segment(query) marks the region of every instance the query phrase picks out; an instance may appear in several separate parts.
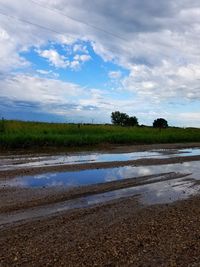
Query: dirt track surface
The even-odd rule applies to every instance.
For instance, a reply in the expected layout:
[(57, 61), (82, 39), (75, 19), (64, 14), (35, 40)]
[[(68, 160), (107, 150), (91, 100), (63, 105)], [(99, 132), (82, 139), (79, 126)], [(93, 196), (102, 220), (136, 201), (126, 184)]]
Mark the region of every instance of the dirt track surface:
[(110, 266), (150, 266), (154, 267), (159, 266), (199, 266), (200, 262), (200, 197), (196, 198), (174, 204), (146, 207), (139, 207), (136, 200), (132, 198), (98, 207), (85, 210), (71, 212), (64, 215), (45, 220), (29, 223), (9, 229), (1, 232), (0, 238), (1, 252), (1, 267), (20, 266)]
[[(142, 205), (135, 196), (95, 206), (91, 208), (73, 210), (38, 219), (33, 221), (26, 221), (0, 229), (0, 267), (21, 266), (65, 266), (69, 267), (80, 266), (156, 266), (200, 266), (200, 195), (189, 199), (169, 204), (156, 205), (147, 207)], [(10, 213), (16, 210), (21, 210), (69, 199), (131, 186), (135, 186), (148, 183), (151, 176), (137, 178), (97, 185), (81, 187), (67, 191), (61, 188), (47, 189), (3, 188), (0, 192), (0, 211)], [(181, 157), (167, 159), (145, 159), (134, 161), (134, 165), (144, 165), (177, 163), (187, 161), (200, 160), (199, 156)], [(100, 163), (100, 165), (89, 164), (85, 168), (114, 167), (132, 165), (133, 162), (123, 162)], [(181, 148), (192, 147), (191, 144), (175, 145), (140, 146), (140, 150), (167, 148)], [(55, 169), (30, 169), (28, 174), (32, 174), (56, 170)], [(119, 147), (109, 152), (124, 152), (133, 151), (130, 147)], [(18, 174), (5, 173), (2, 178), (9, 178)], [(177, 177), (170, 173), (165, 177), (169, 180)], [(19, 170), (21, 175), (26, 174), (27, 170)], [(73, 166), (74, 170), (78, 170), (80, 166)], [(199, 146), (200, 144), (193, 144), (193, 148)], [(139, 147), (134, 150), (139, 151)]]
[[(13, 211), (35, 207), (43, 205), (57, 203), (63, 201), (69, 200), (91, 195), (108, 192), (112, 190), (116, 190), (124, 188), (134, 187), (156, 183), (160, 181), (168, 181), (179, 178), (185, 178), (183, 174), (170, 173), (166, 174), (166, 173), (161, 176), (163, 174), (145, 176), (134, 178), (130, 178), (117, 181), (109, 182), (93, 185), (85, 186), (81, 186), (69, 189), (61, 188), (63, 187), (33, 189), (29, 188), (8, 188), (0, 189), (0, 212), (8, 213)], [(156, 182), (151, 179), (156, 177)], [(185, 179), (188, 179), (186, 174)]]
[(66, 152), (70, 153), (89, 152), (106, 152), (111, 153), (115, 152), (116, 153), (144, 151), (148, 150), (157, 149), (172, 149), (191, 148), (200, 147), (200, 143), (198, 142), (192, 142), (191, 143), (187, 143), (155, 144), (146, 144), (124, 145), (119, 145), (103, 144), (95, 146), (83, 147), (70, 148), (66, 147), (60, 148), (42, 148), (36, 150), (30, 149), (32, 150), (26, 149), (27, 150), (22, 149), (12, 150), (4, 150), (0, 152), (0, 155), (13, 155), (17, 154), (21, 155), (28, 154), (26, 155), (35, 154), (33, 155), (41, 154), (52, 155), (50, 154), (56, 155), (54, 154), (66, 153)]
[[(50, 172), (76, 171), (89, 169), (108, 168), (128, 166), (141, 166), (166, 164), (179, 163), (190, 161), (200, 160), (200, 156), (186, 156), (182, 157), (180, 153), (180, 156), (172, 158), (168, 158), (158, 159), (154, 158), (150, 159), (149, 158), (143, 159), (125, 161), (103, 162), (90, 163), (70, 165), (64, 165), (52, 166), (28, 168), (23, 169), (5, 170), (0, 170), (0, 179), (7, 179), (12, 178), (16, 176), (20, 176), (40, 174)], [(191, 148), (200, 147), (200, 143), (194, 143), (190, 144), (164, 144), (146, 145), (126, 146), (112, 147), (107, 150), (101, 150), (101, 152), (112, 153), (123, 153), (143, 151), (158, 149), (172, 149)], [(39, 156), (41, 154), (35, 154), (35, 156)], [(52, 155), (51, 153), (47, 155)], [(28, 158), (27, 161), (28, 163)]]

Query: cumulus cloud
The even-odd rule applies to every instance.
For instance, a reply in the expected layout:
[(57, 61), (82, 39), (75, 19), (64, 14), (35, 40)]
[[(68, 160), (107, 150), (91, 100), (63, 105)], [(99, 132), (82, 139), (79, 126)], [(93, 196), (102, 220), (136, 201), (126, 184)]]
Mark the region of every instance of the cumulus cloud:
[(62, 55), (61, 55), (54, 49), (50, 49), (48, 50), (42, 50), (44, 51), (39, 50), (38, 53), (41, 57), (46, 58), (49, 62), (50, 64), (57, 68), (67, 68), (76, 69), (80, 68), (81, 64), (82, 64), (90, 60), (91, 59), (90, 55), (86, 54), (76, 54), (71, 62), (66, 56)]
[(199, 84), (200, 76), (200, 65), (189, 64), (176, 66), (168, 62), (163, 62), (163, 64), (158, 66), (151, 67), (144, 65), (136, 65), (131, 68), (131, 74), (123, 80), (123, 84), (124, 88), (133, 92), (137, 92), (139, 95), (156, 100), (160, 102), (165, 99), (174, 98), (179, 98), (191, 100), (200, 99), (200, 88)]
[(90, 55), (85, 54), (79, 55), (81, 54), (76, 54), (73, 59), (70, 63), (70, 67), (75, 70), (76, 70), (80, 69), (81, 65), (90, 60), (91, 60), (91, 59)]
[[(144, 113), (144, 109), (139, 101), (125, 100), (120, 100), (120, 93), (116, 100), (107, 92), (103, 92), (102, 90), (82, 87), (74, 83), (64, 82), (54, 78), (55, 79), (44, 78), (36, 76), (33, 76), (22, 74), (8, 76), (0, 80), (0, 107), (8, 107), (13, 105), (17, 108), (20, 108), (26, 110), (25, 107), (35, 107), (37, 111), (53, 114), (60, 115), (64, 117), (70, 117), (77, 121), (87, 121), (93, 118), (97, 122), (101, 122), (110, 121), (110, 115), (113, 110), (119, 109), (130, 114), (138, 115), (142, 110)], [(134, 106), (134, 111), (132, 110), (132, 106)], [(93, 115), (95, 110), (95, 116)]]
[(69, 61), (68, 63), (67, 58), (62, 55), (59, 54), (56, 50), (50, 49), (48, 50), (39, 51), (39, 55), (42, 57), (47, 58), (50, 63), (51, 64), (56, 67), (63, 68), (65, 68), (69, 66)]
[[(105, 62), (111, 62), (128, 70), (128, 77), (122, 77), (118, 71), (112, 71), (108, 74), (111, 79), (118, 79), (121, 92), (129, 92), (133, 94), (133, 99), (138, 105), (142, 102), (141, 98), (147, 98), (152, 105), (155, 103), (161, 107), (162, 103), (170, 99), (186, 101), (200, 101), (200, 88), (199, 84), (200, 74), (200, 3), (196, 0), (170, 0), (166, 1), (160, 0), (125, 0), (122, 5), (121, 0), (113, 0), (109, 1), (103, 0), (91, 0), (87, 1), (79, 0), (56, 0), (37, 0), (43, 7), (36, 4), (32, 1), (23, 0), (19, 2), (11, 0), (1, 0), (2, 12), (20, 19), (15, 19), (0, 15), (0, 70), (3, 74), (22, 68), (30, 67), (31, 63), (24, 59), (21, 52), (28, 51), (33, 47), (39, 51), (40, 56), (46, 58), (51, 66), (58, 68), (64, 68), (79, 69), (83, 63), (91, 60), (87, 47), (81, 41), (90, 43), (95, 53), (102, 57)], [(45, 48), (50, 42), (57, 43), (66, 47), (71, 46), (72, 56), (71, 61), (67, 54), (62, 55), (54, 48)], [(16, 90), (20, 91), (20, 86), (25, 86), (25, 81), (30, 81), (32, 77), (24, 78), (23, 71), (18, 82), (19, 76), (15, 77)], [(1, 93), (7, 97), (13, 95), (10, 88), (14, 78), (7, 77), (3, 82), (7, 82), (7, 94), (1, 86)], [(31, 96), (34, 90), (40, 93), (46, 87), (30, 87)], [(57, 99), (57, 94), (52, 90), (51, 99)], [(46, 79), (42, 84), (51, 87)], [(148, 113), (154, 112), (149, 107)], [(90, 101), (97, 101), (96, 97)], [(51, 84), (57, 82), (50, 80)], [(25, 19), (31, 23), (25, 23)], [(38, 28), (36, 24), (43, 26)], [(37, 79), (36, 85), (40, 83)]]
[(90, 61), (89, 60), (92, 58), (88, 55), (84, 55), (86, 54), (80, 55), (78, 54), (74, 56), (74, 60), (84, 62)]
[(73, 51), (74, 53), (79, 52), (83, 52), (81, 53), (88, 54), (89, 53), (87, 49), (87, 46), (85, 45), (79, 44), (75, 44), (73, 47)]
[(5, 72), (9, 71), (12, 66), (13, 69), (20, 68), (26, 67), (30, 64), (18, 54), (16, 50), (16, 46), (14, 38), (4, 29), (0, 27), (0, 70), (1, 72)]
[(102, 116), (102, 112), (104, 109), (105, 115), (104, 120), (110, 111), (110, 104), (108, 98), (106, 101), (106, 96), (103, 96), (100, 90), (92, 89), (87, 89), (78, 85), (72, 83), (66, 82), (61, 81), (57, 79), (44, 78), (22, 74), (17, 75), (13, 76), (12, 75), (0, 80), (0, 105), (4, 104), (4, 106), (9, 103), (14, 103), (22, 108), (22, 104), (27, 106), (28, 105), (34, 106), (43, 111), (46, 112), (64, 116), (69, 116), (67, 115), (78, 117), (91, 116), (94, 109), (99, 121)]

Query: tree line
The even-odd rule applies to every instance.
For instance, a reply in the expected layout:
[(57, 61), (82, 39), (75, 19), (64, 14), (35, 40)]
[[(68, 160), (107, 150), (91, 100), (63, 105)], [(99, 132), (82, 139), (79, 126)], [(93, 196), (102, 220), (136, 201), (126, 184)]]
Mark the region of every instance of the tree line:
[[(128, 114), (117, 111), (111, 113), (111, 120), (114, 125), (123, 126), (139, 126), (138, 118), (135, 116), (129, 116)], [(163, 118), (158, 118), (153, 121), (153, 125), (151, 125), (155, 128), (167, 128), (168, 126), (168, 121)]]

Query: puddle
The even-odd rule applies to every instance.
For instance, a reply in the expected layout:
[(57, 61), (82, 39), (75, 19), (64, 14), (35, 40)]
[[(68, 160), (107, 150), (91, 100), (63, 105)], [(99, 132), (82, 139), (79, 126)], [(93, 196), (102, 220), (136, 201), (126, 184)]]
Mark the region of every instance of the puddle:
[(193, 162), (188, 162), (173, 164), (164, 165), (146, 166), (140, 166), (136, 167), (128, 166), (116, 168), (101, 169), (97, 169), (78, 171), (67, 172), (49, 173), (38, 175), (27, 176), (19, 177), (11, 179), (4, 181), (0, 181), (0, 187), (8, 186), (17, 187), (32, 188), (51, 187), (60, 186), (68, 188), (79, 186), (84, 186), (93, 184), (104, 183), (112, 181), (116, 181), (124, 179), (164, 173), (175, 172), (173, 173), (191, 174), (193, 179), (200, 179), (200, 161), (191, 161)]
[(193, 181), (189, 179), (185, 178), (176, 178), (178, 179), (159, 182), (155, 180), (155, 184), (151, 184), (128, 188), (117, 190), (85, 197), (79, 198), (58, 203), (30, 209), (23, 211), (16, 212), (11, 214), (2, 214), (0, 217), (1, 227), (7, 225), (25, 220), (31, 220), (39, 218), (74, 209), (91, 207), (95, 205), (107, 202), (132, 196), (136, 196), (140, 203), (149, 205), (154, 204), (169, 203), (177, 200), (184, 199), (188, 198), (189, 196), (197, 194), (200, 190), (200, 186), (193, 187)]
[[(168, 203), (178, 200), (185, 199), (200, 192), (200, 185), (195, 182), (200, 180), (200, 161), (192, 161), (181, 163), (164, 165), (146, 166), (137, 166), (139, 167), (128, 166), (116, 168), (104, 169), (98, 169), (78, 171), (69, 172), (51, 173), (29, 176), (18, 177), (4, 181), (0, 181), (0, 188), (5, 187), (19, 187), (28, 188), (55, 187), (59, 186), (67, 188), (75, 187), (121, 180), (129, 178), (136, 178), (149, 175), (154, 175), (156, 176), (147, 180), (152, 182), (143, 185), (110, 191), (105, 193), (91, 195), (66, 201), (33, 208), (11, 213), (1, 214), (0, 217), (0, 227), (26, 220), (31, 220), (51, 215), (73, 209), (86, 208), (103, 203), (123, 198), (136, 196), (140, 203), (146, 205)], [(185, 149), (178, 152), (182, 155), (198, 155), (198, 151), (196, 150)], [(163, 179), (166, 173), (180, 174), (173, 179)], [(175, 151), (169, 155), (173, 156), (177, 155)], [(161, 155), (167, 151), (160, 151)]]
[(200, 148), (191, 148), (189, 149), (183, 149), (177, 150), (173, 149), (145, 151), (140, 152), (122, 153), (96, 153), (84, 154), (86, 153), (63, 155), (58, 155), (50, 156), (44, 155), (36, 157), (32, 155), (28, 156), (23, 155), (7, 156), (6, 157), (0, 156), (0, 170), (8, 170), (24, 168), (36, 167), (53, 166), (62, 165), (79, 164), (99, 162), (106, 162), (121, 161), (136, 160), (146, 158), (168, 158), (180, 156), (195, 156), (200, 155)]

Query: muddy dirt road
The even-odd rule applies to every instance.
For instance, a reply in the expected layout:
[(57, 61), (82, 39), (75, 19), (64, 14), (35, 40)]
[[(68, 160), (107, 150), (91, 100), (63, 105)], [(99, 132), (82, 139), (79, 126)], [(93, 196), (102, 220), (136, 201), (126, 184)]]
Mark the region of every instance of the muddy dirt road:
[(31, 154), (25, 156), (22, 152), (19, 156), (8, 154), (0, 155), (0, 243), (1, 248), (0, 255), (1, 266), (164, 266), (200, 266), (200, 144), (176, 144), (174, 145), (164, 145), (132, 147), (121, 147), (113, 148), (108, 151), (101, 151), (89, 153), (69, 154), (63, 153), (54, 155), (50, 154)]

